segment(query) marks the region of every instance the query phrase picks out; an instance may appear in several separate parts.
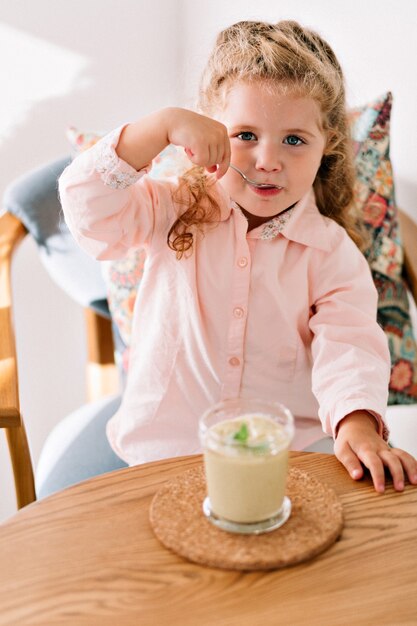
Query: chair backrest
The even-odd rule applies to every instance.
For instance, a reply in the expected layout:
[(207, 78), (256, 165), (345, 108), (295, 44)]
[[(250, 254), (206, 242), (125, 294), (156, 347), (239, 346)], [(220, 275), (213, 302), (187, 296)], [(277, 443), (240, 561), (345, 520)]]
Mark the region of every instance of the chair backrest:
[[(6, 212), (0, 216), (0, 396), (0, 427), (5, 429), (12, 464), (18, 509), (36, 500), (33, 467), (23, 419), (20, 408), (19, 393), (19, 381), (13, 320), (13, 310), (11, 280), (11, 268), (13, 255), (18, 245), (27, 234), (27, 230), (18, 218)], [(94, 400), (117, 392), (119, 386), (118, 375), (114, 361), (114, 347), (111, 320), (91, 308), (85, 307), (87, 338), (87, 359), (86, 368), (88, 400)]]
[(0, 335), (1, 339), (0, 346), (0, 427), (5, 429), (7, 441), (9, 447), (15, 482), (17, 502), (19, 508), (33, 501), (35, 496), (34, 476), (29, 447), (20, 408), (18, 388), (18, 376), (15, 339), (13, 329), (11, 287), (10, 280), (11, 260), (14, 249), (27, 233), (24, 226), (14, 217), (6, 213), (0, 217)]
[(399, 220), (403, 244), (404, 256), (404, 276), (415, 303), (417, 303), (417, 225), (412, 218), (402, 211), (399, 211)]
[(61, 159), (35, 170), (15, 181), (6, 191), (4, 197), (4, 211), (0, 217), (0, 427), (5, 429), (12, 465), (16, 491), (17, 504), (19, 508), (35, 500), (34, 473), (19, 400), (19, 381), (13, 321), (13, 310), (11, 280), (11, 269), (13, 256), (19, 244), (29, 232), (38, 244), (42, 261), (54, 281), (85, 309), (87, 340), (87, 400), (92, 401), (117, 392), (119, 388), (119, 375), (114, 362), (114, 347), (112, 327), (106, 297), (106, 289), (101, 273), (100, 264), (83, 253), (72, 239), (62, 218), (57, 191), (57, 179), (69, 160)]

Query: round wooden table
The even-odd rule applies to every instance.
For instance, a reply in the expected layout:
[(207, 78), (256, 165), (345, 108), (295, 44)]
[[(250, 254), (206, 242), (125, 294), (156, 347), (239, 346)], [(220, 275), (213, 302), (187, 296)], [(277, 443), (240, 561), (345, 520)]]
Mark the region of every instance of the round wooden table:
[(390, 484), (382, 497), (374, 491), (370, 479), (354, 483), (333, 456), (309, 453), (291, 453), (291, 465), (306, 471), (335, 489), (344, 506), (345, 525), (341, 538), (329, 549), (311, 561), (277, 571), (248, 573), (207, 568), (185, 561), (163, 547), (154, 536), (148, 518), (152, 497), (164, 482), (181, 472), (201, 464), (201, 456), (172, 459), (122, 470), (94, 478), (28, 506), (0, 526), (0, 625), (5, 626), (90, 625), (111, 626), (268, 626), (340, 626), (396, 626), (417, 624), (417, 488), (407, 485), (403, 493), (396, 493)]

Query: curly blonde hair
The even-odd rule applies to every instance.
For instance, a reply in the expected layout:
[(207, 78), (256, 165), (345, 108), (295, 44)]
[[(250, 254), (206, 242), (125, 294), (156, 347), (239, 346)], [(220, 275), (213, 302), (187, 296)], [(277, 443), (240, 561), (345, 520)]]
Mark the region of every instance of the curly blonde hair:
[[(201, 112), (209, 116), (223, 109), (228, 91), (236, 82), (269, 81), (281, 91), (296, 96), (308, 96), (318, 102), (322, 113), (323, 130), (327, 133), (328, 139), (323, 158), (313, 185), (319, 211), (342, 225), (358, 246), (363, 250), (366, 242), (366, 234), (354, 212), (354, 181), (353, 158), (347, 120), (344, 79), (341, 67), (330, 45), (316, 33), (293, 21), (281, 21), (276, 24), (243, 20), (223, 30), (218, 36), (200, 83), (198, 106)], [(168, 235), (168, 244), (177, 254), (178, 259), (192, 248), (195, 229), (202, 232), (204, 224), (217, 222), (220, 213), (219, 206), (212, 188), (216, 178), (205, 174), (203, 168), (194, 167), (182, 177), (175, 198), (177, 202), (187, 206), (186, 211), (173, 224)]]

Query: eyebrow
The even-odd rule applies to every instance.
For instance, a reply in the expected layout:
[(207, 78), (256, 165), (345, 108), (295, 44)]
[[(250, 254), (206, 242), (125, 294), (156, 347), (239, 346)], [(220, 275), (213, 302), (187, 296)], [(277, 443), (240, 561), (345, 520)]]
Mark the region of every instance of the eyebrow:
[(288, 134), (301, 134), (308, 135), (311, 137), (316, 137), (317, 135), (305, 129), (300, 129), (294, 128), (296, 129), (289, 129), (285, 130), (285, 133)]
[[(252, 131), (257, 132), (261, 129), (253, 125), (249, 124), (240, 124), (237, 126), (235, 126), (230, 129), (230, 132), (233, 133), (240, 131), (241, 132), (248, 131), (246, 132)], [(285, 129), (283, 132), (288, 135), (291, 134), (296, 134), (307, 135), (311, 137), (317, 137), (317, 133), (315, 134), (305, 129), (295, 128), (291, 128), (289, 129)]]
[(305, 128), (289, 128), (284, 132), (287, 134), (293, 133), (299, 135), (308, 135), (311, 137), (316, 137), (316, 133), (312, 133), (308, 130), (303, 129)]

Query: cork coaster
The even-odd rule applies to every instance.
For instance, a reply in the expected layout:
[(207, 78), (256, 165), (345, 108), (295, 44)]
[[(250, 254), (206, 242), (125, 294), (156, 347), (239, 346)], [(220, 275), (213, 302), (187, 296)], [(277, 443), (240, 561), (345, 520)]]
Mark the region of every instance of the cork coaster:
[(150, 510), (150, 522), (155, 534), (162, 544), (179, 555), (193, 562), (208, 566), (236, 570), (269, 570), (296, 564), (312, 558), (332, 545), (341, 533), (343, 526), (342, 506), (334, 491), (308, 474), (295, 468), (290, 468), (287, 483), (287, 494), (291, 500), (292, 510), (290, 518), (282, 527), (269, 533), (258, 535), (242, 535), (226, 532), (214, 526), (203, 514), (202, 504), (206, 494), (204, 467), (187, 470), (164, 485), (154, 496)]

